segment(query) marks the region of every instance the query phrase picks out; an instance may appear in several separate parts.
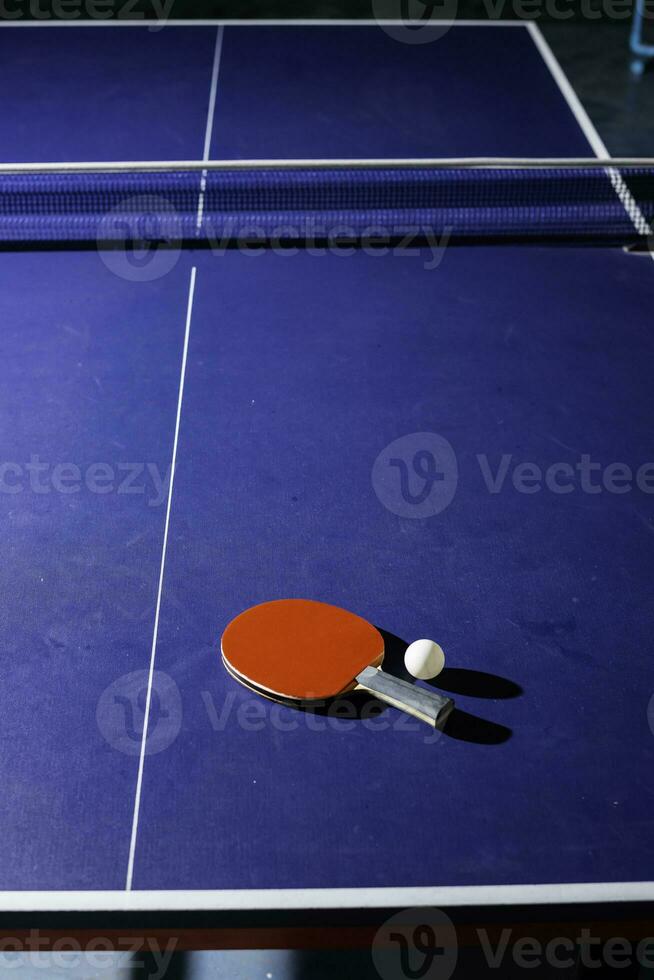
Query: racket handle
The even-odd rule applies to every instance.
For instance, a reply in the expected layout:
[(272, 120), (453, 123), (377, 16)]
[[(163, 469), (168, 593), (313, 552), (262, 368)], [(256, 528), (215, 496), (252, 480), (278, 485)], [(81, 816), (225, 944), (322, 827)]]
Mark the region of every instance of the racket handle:
[(357, 677), (357, 687), (367, 691), (383, 701), (411, 715), (435, 728), (443, 725), (454, 707), (454, 701), (435, 692), (427, 691), (374, 667), (367, 667)]

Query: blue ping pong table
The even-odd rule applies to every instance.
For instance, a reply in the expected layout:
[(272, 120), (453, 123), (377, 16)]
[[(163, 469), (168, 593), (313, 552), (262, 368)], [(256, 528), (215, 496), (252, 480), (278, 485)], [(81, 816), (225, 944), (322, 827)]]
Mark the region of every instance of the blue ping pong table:
[[(447, 244), (441, 241), (414, 248), (293, 247), (159, 250), (5, 248), (0, 255), (1, 561), (0, 906), (1, 912), (265, 911), (635, 901), (654, 899), (654, 676), (652, 671), (654, 523), (653, 262), (618, 248)], [(535, 25), (459, 23), (424, 43), (403, 43), (387, 25), (167, 23), (0, 27), (0, 152), (4, 162), (297, 158), (584, 157), (606, 151)], [(253, 603), (282, 596), (306, 596), (347, 606), (386, 632), (389, 669), (403, 676), (404, 645), (419, 636), (434, 636), (445, 648), (449, 665), (433, 685), (455, 697), (457, 708), (443, 734), (387, 708), (376, 713), (352, 698), (332, 712), (307, 713), (257, 699), (225, 674), (218, 639), (230, 618)]]

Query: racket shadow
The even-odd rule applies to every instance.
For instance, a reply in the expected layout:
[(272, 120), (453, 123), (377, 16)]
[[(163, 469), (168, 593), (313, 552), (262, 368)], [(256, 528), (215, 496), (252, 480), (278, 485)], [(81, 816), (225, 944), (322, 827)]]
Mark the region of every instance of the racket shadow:
[[(349, 692), (321, 702), (300, 702), (278, 697), (274, 699), (292, 710), (335, 719), (368, 721), (379, 717), (389, 710), (389, 705), (363, 690)], [(516, 697), (522, 694), (522, 689), (512, 681), (491, 674), (456, 668), (443, 669), (437, 679), (429, 683), (440, 691), (494, 699)], [(449, 716), (444, 726), (443, 734), (458, 740), (487, 745), (502, 744), (512, 736), (512, 731), (507, 727), (476, 716), (455, 707)], [(408, 645), (406, 641), (389, 631), (376, 626), (384, 641), (384, 655), (383, 668), (385, 672), (412, 684), (416, 683), (415, 678), (405, 669), (404, 656)]]

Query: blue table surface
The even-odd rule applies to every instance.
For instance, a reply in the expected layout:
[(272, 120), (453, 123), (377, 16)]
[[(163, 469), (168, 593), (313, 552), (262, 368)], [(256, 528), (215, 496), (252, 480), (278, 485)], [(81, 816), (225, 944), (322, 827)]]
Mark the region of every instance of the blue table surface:
[[(0, 889), (125, 889), (131, 843), (134, 889), (300, 889), (636, 881), (654, 879), (652, 669), (654, 521), (652, 482), (611, 493), (602, 482), (611, 463), (652, 463), (654, 269), (649, 260), (606, 249), (488, 247), (371, 255), (185, 250), (159, 278), (139, 282), (93, 251), (0, 252), (1, 586)], [(224, 32), (211, 147), (212, 157), (589, 155), (588, 143), (525, 27), (458, 27), (432, 44), (402, 45), (375, 27), (228, 27)], [(0, 29), (0, 82), (8, 96), (0, 120), (0, 153), (4, 160), (176, 159), (202, 157), (216, 27)], [(390, 668), (401, 673), (403, 644), (420, 636), (435, 636), (447, 651), (449, 668), (437, 684), (454, 693), (458, 710), (440, 738), (389, 708), (371, 720), (306, 714), (257, 700), (224, 674), (218, 637), (230, 618), (253, 602), (297, 594), (346, 605), (388, 632)], [(396, 486), (404, 457), (413, 493), (422, 485), (411, 469), (415, 451), (439, 445), (443, 478), (435, 487), (435, 513), (413, 511)], [(576, 466), (587, 454), (599, 492), (585, 492), (577, 471), (567, 492), (520, 492), (518, 464)], [(166, 509), (192, 266), (196, 275), (158, 628), (155, 623)], [(142, 784), (137, 777), (153, 634), (155, 669)], [(486, 483), (502, 466), (507, 478), (496, 493)]]

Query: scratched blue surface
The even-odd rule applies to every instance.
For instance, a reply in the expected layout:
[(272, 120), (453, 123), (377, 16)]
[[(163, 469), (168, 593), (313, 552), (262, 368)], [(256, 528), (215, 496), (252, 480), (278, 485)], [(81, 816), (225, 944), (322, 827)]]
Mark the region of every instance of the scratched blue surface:
[[(654, 622), (649, 575), (654, 549), (652, 496), (633, 488), (628, 494), (583, 493), (578, 475), (571, 493), (520, 493), (511, 480), (516, 464), (576, 464), (585, 452), (603, 468), (618, 460), (636, 468), (652, 458), (650, 362), (654, 345), (645, 314), (654, 295), (654, 276), (628, 255), (603, 253), (498, 249), (448, 251), (439, 270), (425, 271), (417, 258), (266, 256), (250, 261), (238, 255), (200, 263), (157, 664), (177, 682), (184, 704), (184, 734), (147, 762), (141, 818), (138, 887), (277, 887), (604, 880), (644, 878), (652, 867), (651, 790), (642, 778), (654, 759), (654, 739), (646, 723), (651, 684), (649, 640)], [(256, 601), (303, 594), (348, 606), (405, 641), (424, 635), (439, 637), (460, 675), (453, 678), (461, 711), (509, 730), (484, 730), (462, 715), (437, 744), (427, 744), (418, 721), (399, 731), (389, 710), (383, 732), (346, 720), (314, 732), (305, 716), (283, 709), (292, 731), (279, 730), (278, 711), (263, 703), (263, 720), (237, 713), (255, 699), (238, 689), (217, 665), (216, 636), (233, 615)], [(370, 483), (376, 455), (396, 438), (423, 431), (447, 438), (459, 464), (458, 486), (451, 505), (423, 521), (399, 517), (381, 504)], [(496, 475), (504, 454), (511, 457), (507, 480), (497, 494), (486, 488), (478, 454)], [(495, 699), (492, 680), (474, 686), (466, 671), (481, 671), (506, 680)]]
[[(5, 790), (0, 808), (0, 886), (4, 889), (123, 888), (127, 876), (146, 676), (151, 653), (165, 508), (156, 475), (165, 474), (171, 458), (191, 265), (197, 274), (159, 625), (150, 725), (134, 857), (135, 888), (345, 887), (651, 879), (654, 738), (647, 719), (651, 682), (653, 496), (634, 485), (627, 493), (583, 493), (577, 473), (570, 493), (519, 492), (512, 481), (519, 463), (576, 465), (585, 453), (603, 468), (618, 461), (636, 468), (652, 459), (649, 313), (654, 299), (652, 264), (613, 250), (487, 248), (418, 255), (183, 253), (167, 274), (148, 282), (120, 278), (95, 252), (0, 253), (0, 412), (4, 466), (1, 637), (5, 668), (0, 694), (0, 764)], [(525, 29), (454, 29), (433, 45), (407, 47), (366, 29), (364, 43), (341, 29), (226, 30), (212, 144), (213, 155), (582, 154), (589, 150)], [(79, 92), (79, 114), (67, 102), (7, 113), (0, 120), (1, 144), (27, 160), (198, 156), (202, 151), (215, 33), (212, 29), (64, 29), (55, 45), (52, 30), (21, 30), (0, 77), (15, 86), (43, 58)], [(230, 617), (254, 601), (292, 593), (346, 604), (391, 634), (391, 666), (400, 671), (402, 641), (434, 634), (446, 647), (458, 713), (440, 740), (388, 709), (375, 722), (307, 715), (252, 700), (220, 668), (217, 638)], [(386, 446), (416, 432), (448, 440), (459, 470), (450, 506), (422, 520), (406, 514), (407, 500), (388, 482), (373, 487), (373, 465)], [(111, 490), (61, 492), (63, 463), (75, 465), (85, 481), (94, 463), (112, 470)], [(88, 91), (108, 77), (99, 127), (84, 125)], [(410, 60), (419, 89), (440, 95), (406, 109)], [(438, 494), (452, 487), (452, 456), (439, 457)], [(489, 491), (482, 467), (507, 469), (500, 492)], [(290, 64), (302, 84), (290, 92), (282, 79)], [(44, 460), (46, 493), (29, 483)], [(182, 89), (174, 88), (169, 65), (178, 56)], [(148, 102), (169, 83), (172, 102)]]

